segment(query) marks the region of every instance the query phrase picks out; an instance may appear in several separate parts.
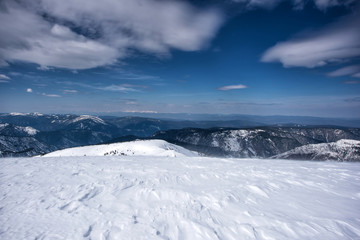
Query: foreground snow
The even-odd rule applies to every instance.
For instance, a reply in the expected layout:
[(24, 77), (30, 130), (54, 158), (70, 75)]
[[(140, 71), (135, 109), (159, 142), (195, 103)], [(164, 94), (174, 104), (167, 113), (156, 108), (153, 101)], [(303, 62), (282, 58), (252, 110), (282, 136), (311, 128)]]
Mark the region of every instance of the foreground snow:
[(163, 140), (141, 140), (135, 141), (109, 144), (95, 145), (80, 147), (71, 148), (60, 150), (46, 154), (42, 157), (58, 157), (81, 156), (98, 156), (121, 155), (151, 156), (160, 156), (173, 157), (186, 156), (191, 157), (198, 156), (198, 153), (188, 150), (184, 148), (167, 142)]
[(113, 157), (84, 157), (0, 159), (0, 239), (174, 239), (327, 239), (360, 239), (360, 163), (317, 162), (276, 160), (189, 158), (111, 156)]

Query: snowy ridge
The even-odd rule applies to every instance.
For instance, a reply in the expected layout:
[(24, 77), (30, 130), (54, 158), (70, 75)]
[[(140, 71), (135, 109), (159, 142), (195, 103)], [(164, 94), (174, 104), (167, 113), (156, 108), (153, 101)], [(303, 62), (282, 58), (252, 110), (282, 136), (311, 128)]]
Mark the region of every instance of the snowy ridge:
[(343, 139), (349, 139), (360, 140), (360, 129), (354, 129), (350, 128), (346, 129), (319, 127), (263, 127), (261, 128), (235, 129), (211, 128), (213, 129), (186, 129), (162, 131), (154, 135), (154, 138), (163, 139), (167, 141), (211, 156), (215, 156), (263, 158), (268, 158), (291, 150), (304, 145), (333, 142)]
[[(221, 141), (224, 146), (225, 151), (230, 151), (234, 152), (242, 150), (242, 146), (238, 142), (243, 141), (247, 142), (251, 139), (255, 138), (259, 132), (264, 132), (264, 130), (260, 129), (256, 129), (254, 130), (233, 130), (225, 131), (220, 133), (216, 133), (212, 134), (212, 136), (214, 140), (212, 144), (212, 146), (217, 147), (221, 146), (220, 145), (219, 141)], [(251, 147), (248, 147), (247, 150), (249, 151), (253, 151)]]
[(0, 239), (89, 239), (100, 240), (137, 239), (177, 239), (268, 240), (351, 240), (360, 239), (360, 221), (359, 217), (360, 199), (360, 163), (317, 162), (278, 160), (196, 158), (180, 157), (175, 159), (154, 157), (112, 156), (114, 157), (92, 157), (38, 158), (32, 160), (28, 158), (5, 158), (0, 161), (0, 207), (1, 211), (0, 224)]
[(81, 116), (77, 117), (69, 122), (69, 123), (73, 123), (85, 120), (91, 120), (95, 122), (96, 123), (107, 125), (106, 124), (101, 118), (89, 115), (79, 115)]
[(26, 134), (27, 135), (32, 136), (36, 135), (39, 131), (37, 129), (27, 126), (28, 127), (16, 126), (11, 126), (10, 124), (6, 123), (4, 124), (0, 124), (0, 131), (8, 127), (13, 127), (15, 131)]
[(14, 116), (23, 116), (28, 115), (24, 113), (12, 112), (13, 113), (9, 113), (9, 115)]
[(310, 144), (299, 147), (281, 154), (279, 154), (271, 158), (284, 159), (295, 159), (318, 160), (327, 160), (350, 161), (360, 161), (360, 141), (347, 139), (343, 139), (336, 142), (316, 144)]
[(31, 127), (19, 127), (24, 129), (22, 130), (30, 135), (36, 135), (39, 131), (38, 130)]
[(71, 148), (61, 150), (49, 153), (42, 157), (57, 157), (80, 156), (104, 156), (119, 155), (152, 156), (176, 157), (185, 156), (193, 157), (194, 156), (199, 156), (196, 152), (190, 151), (184, 148), (167, 142), (162, 140), (145, 140), (141, 141), (136, 141), (119, 143), (99, 145), (88, 146)]
[(5, 124), (0, 124), (0, 130), (10, 125), (7, 123), (3, 123)]

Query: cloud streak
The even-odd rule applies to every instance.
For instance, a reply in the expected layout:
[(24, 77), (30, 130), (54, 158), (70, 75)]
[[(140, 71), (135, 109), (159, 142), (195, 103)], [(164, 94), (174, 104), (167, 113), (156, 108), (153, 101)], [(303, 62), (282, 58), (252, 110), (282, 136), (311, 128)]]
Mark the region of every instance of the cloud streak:
[[(284, 67), (303, 67), (312, 68), (326, 65), (330, 63), (336, 63), (349, 61), (360, 56), (360, 31), (358, 24), (360, 21), (360, 12), (358, 8), (352, 15), (345, 17), (338, 21), (322, 29), (307, 34), (300, 37), (296, 37), (287, 41), (278, 43), (274, 46), (270, 48), (262, 55), (261, 60), (263, 62), (278, 62), (282, 63)], [(332, 75), (341, 74), (341, 72), (336, 72)]]
[(243, 89), (248, 88), (247, 86), (240, 84), (238, 85), (233, 85), (223, 86), (216, 89), (222, 91), (234, 90), (239, 89)]
[(21, 61), (35, 63), (39, 65), (44, 69), (51, 67), (70, 69), (85, 69), (114, 64), (120, 59), (132, 56), (134, 50), (150, 54), (161, 55), (169, 55), (172, 48), (184, 51), (196, 51), (204, 48), (215, 35), (223, 21), (223, 16), (219, 11), (212, 9), (198, 9), (185, 2), (175, 1), (141, 0), (136, 1), (130, 0), (107, 0), (103, 1), (91, 0), (80, 0), (76, 1), (68, 0), (59, 1), (55, 0), (14, 1), (10, 0), (3, 0), (4, 11), (0, 11), (0, 22), (5, 23), (0, 25), (0, 49), (1, 65), (5, 66), (9, 62)]
[(11, 79), (7, 76), (3, 74), (0, 74), (0, 83), (7, 83), (10, 81), (7, 81)]
[(350, 66), (349, 66), (341, 68), (329, 73), (328, 76), (335, 77), (341, 76), (352, 75), (359, 73), (360, 73), (360, 65), (352, 65)]
[(0, 79), (5, 80), (10, 80), (10, 77), (7, 76), (3, 74), (0, 74)]
[(63, 93), (68, 94), (75, 94), (79, 92), (76, 90), (70, 90), (66, 89), (68, 90), (63, 90)]
[(354, 80), (347, 80), (349, 81), (345, 81), (342, 83), (347, 84), (360, 84), (360, 81)]
[(52, 94), (42, 93), (41, 95), (43, 96), (57, 98), (61, 97), (61, 96), (56, 94)]
[(283, 2), (291, 2), (296, 10), (300, 10), (304, 8), (304, 7), (307, 3), (311, 2), (319, 9), (323, 11), (331, 7), (338, 6), (348, 6), (357, 1), (355, 0), (314, 0), (310, 1), (306, 0), (233, 0), (233, 2), (241, 3), (245, 5), (246, 9), (262, 8), (271, 9), (275, 8), (278, 5)]
[[(144, 89), (149, 87), (145, 85), (125, 84), (114, 84), (105, 86), (103, 85), (91, 85), (83, 83), (75, 82), (71, 82), (67, 81), (65, 82), (57, 82), (61, 84), (80, 86), (81, 87), (87, 88), (104, 91), (121, 92), (127, 93), (130, 92), (141, 92), (141, 89)], [(77, 90), (64, 90), (64, 93), (77, 93)]]

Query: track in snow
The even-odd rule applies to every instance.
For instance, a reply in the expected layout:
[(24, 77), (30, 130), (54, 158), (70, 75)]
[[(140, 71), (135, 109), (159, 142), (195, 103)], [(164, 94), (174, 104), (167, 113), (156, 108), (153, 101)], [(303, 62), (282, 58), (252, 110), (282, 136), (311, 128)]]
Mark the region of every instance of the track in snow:
[(0, 239), (270, 239), (360, 239), (360, 163), (314, 162), (275, 160), (197, 158), (137, 157), (117, 156), (112, 157), (34, 158), (0, 159)]

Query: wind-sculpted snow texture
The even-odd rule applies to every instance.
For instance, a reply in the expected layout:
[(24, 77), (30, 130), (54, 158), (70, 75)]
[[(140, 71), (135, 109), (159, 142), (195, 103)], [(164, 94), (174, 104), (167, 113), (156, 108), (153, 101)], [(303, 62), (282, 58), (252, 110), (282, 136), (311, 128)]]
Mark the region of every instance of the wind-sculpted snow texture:
[(3, 158), (0, 162), (0, 239), (137, 239), (250, 239), (263, 240), (314, 239), (319, 240), (360, 239), (360, 163), (294, 161), (284, 160), (224, 159), (193, 157), (170, 158), (166, 157), (109, 156), (104, 157), (26, 158)]

